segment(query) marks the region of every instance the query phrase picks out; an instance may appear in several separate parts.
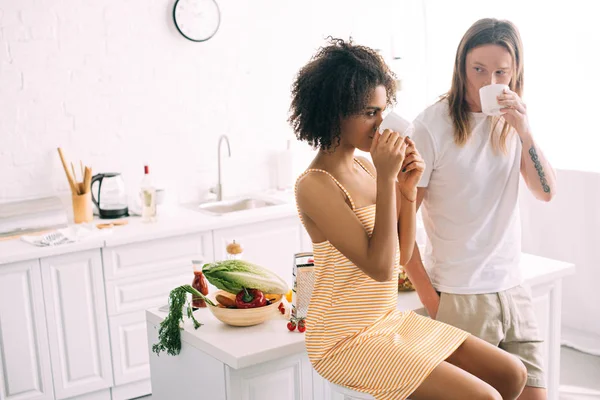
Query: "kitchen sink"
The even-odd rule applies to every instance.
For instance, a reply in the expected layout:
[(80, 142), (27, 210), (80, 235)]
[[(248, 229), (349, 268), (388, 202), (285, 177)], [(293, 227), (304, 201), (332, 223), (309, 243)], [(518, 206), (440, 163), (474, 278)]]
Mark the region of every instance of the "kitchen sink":
[(214, 215), (223, 215), (231, 213), (264, 208), (283, 204), (283, 201), (271, 199), (265, 199), (248, 197), (248, 198), (220, 201), (201, 204), (199, 207), (199, 211)]

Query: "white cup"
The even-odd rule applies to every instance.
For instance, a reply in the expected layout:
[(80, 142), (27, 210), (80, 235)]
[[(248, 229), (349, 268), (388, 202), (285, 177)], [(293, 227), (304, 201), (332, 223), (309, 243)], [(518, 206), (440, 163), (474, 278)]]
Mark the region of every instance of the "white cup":
[(156, 204), (159, 205), (163, 203), (165, 198), (165, 189), (161, 188), (156, 188), (155, 194), (156, 198)]
[(497, 97), (502, 94), (505, 89), (509, 89), (508, 85), (502, 84), (492, 84), (480, 88), (479, 92), (482, 110), (483, 113), (490, 116), (499, 116), (503, 114), (500, 110), (505, 107), (498, 104)]
[(401, 136), (407, 136), (411, 135), (414, 130), (412, 123), (402, 117), (395, 111), (390, 111), (386, 117), (384, 118), (379, 127), (379, 133), (382, 134), (385, 129), (389, 129), (396, 132), (400, 133)]

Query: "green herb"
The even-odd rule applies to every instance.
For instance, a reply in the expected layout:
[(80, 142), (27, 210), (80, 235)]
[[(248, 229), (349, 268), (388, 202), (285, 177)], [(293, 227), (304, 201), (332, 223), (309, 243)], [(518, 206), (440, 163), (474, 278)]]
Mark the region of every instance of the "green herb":
[(159, 355), (161, 351), (165, 351), (170, 355), (179, 355), (181, 348), (181, 341), (180, 332), (182, 329), (180, 325), (183, 321), (183, 307), (186, 306), (187, 317), (193, 320), (195, 330), (198, 329), (202, 324), (197, 321), (193, 314), (193, 309), (187, 297), (187, 293), (200, 297), (209, 305), (214, 306), (216, 305), (201, 293), (189, 285), (184, 285), (171, 290), (169, 297), (169, 315), (161, 322), (158, 335), (159, 342), (152, 346), (152, 351)]

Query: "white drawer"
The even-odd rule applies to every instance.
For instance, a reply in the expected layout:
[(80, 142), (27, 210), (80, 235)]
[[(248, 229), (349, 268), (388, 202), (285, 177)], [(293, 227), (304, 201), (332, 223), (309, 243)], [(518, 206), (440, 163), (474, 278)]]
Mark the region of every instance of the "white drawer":
[(137, 311), (135, 312), (109, 318), (114, 380), (116, 386), (122, 385), (128, 383), (150, 378), (149, 353), (148, 339), (146, 330), (145, 311)]
[(139, 242), (111, 248), (110, 247), (102, 249), (105, 280), (108, 281), (122, 278), (142, 276), (151, 273), (169, 270), (176, 270), (186, 266), (191, 271), (193, 259), (201, 259), (207, 262), (213, 261), (212, 232), (208, 232), (153, 240), (144, 242)]
[(168, 303), (168, 297), (171, 290), (180, 285), (189, 284), (193, 282), (194, 276), (191, 263), (182, 267), (157, 274), (147, 274), (118, 280), (106, 281), (107, 308), (109, 316), (114, 316), (135, 311), (141, 311), (153, 307), (164, 305)]

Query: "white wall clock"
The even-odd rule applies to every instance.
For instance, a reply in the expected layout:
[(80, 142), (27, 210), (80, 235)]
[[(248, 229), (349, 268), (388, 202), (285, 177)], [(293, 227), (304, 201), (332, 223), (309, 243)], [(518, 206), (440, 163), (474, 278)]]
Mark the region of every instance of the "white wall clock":
[(196, 42), (202, 42), (211, 38), (217, 31), (220, 24), (220, 10), (215, 0), (176, 0), (173, 10), (173, 19), (176, 27), (181, 34), (187, 39)]

